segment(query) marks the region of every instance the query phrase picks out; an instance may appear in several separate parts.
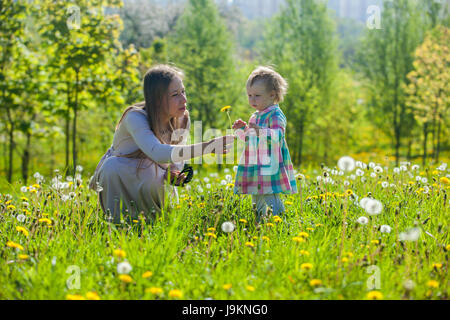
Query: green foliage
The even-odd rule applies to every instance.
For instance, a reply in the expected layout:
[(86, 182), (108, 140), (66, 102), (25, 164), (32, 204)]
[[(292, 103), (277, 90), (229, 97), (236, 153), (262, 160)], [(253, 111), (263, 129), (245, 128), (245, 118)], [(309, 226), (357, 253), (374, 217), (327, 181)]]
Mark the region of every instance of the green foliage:
[(216, 6), (212, 0), (190, 0), (183, 14), (180, 18), (173, 33), (169, 38), (169, 60), (182, 69), (186, 75), (185, 83), (188, 90), (188, 103), (192, 118), (203, 122), (203, 127), (217, 127), (219, 123), (218, 112), (224, 105), (233, 105), (239, 96), (241, 84), (234, 83), (235, 67), (232, 56), (232, 44), (229, 33), (223, 21), (220, 17)]

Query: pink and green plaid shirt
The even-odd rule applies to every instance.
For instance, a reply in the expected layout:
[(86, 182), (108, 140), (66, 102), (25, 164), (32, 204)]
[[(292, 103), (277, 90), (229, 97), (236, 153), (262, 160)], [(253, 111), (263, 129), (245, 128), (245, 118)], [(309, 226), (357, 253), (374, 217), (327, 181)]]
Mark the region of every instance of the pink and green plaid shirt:
[(234, 190), (234, 194), (272, 194), (283, 193), (288, 194), (297, 193), (297, 189), (293, 167), (289, 152), (285, 138), (285, 133), (287, 121), (284, 114), (278, 105), (272, 105), (264, 110), (253, 113), (249, 121), (248, 125), (253, 124), (263, 128), (257, 136), (254, 129), (245, 129), (245, 148), (240, 160), (236, 174)]

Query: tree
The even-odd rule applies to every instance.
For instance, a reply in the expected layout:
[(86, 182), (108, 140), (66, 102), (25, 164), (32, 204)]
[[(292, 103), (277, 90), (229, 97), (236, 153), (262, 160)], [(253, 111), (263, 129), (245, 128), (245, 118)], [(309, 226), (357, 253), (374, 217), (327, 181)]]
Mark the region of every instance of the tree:
[(445, 123), (449, 118), (449, 106), (448, 97), (450, 93), (448, 84), (450, 81), (449, 69), (450, 61), (450, 52), (449, 48), (450, 38), (450, 33), (448, 28), (442, 26), (438, 26), (430, 32), (429, 32), (424, 41), (415, 51), (415, 61), (413, 62), (414, 70), (409, 73), (407, 77), (410, 82), (406, 89), (408, 95), (408, 105), (411, 107), (418, 122), (422, 124), (424, 137), (423, 144), (423, 165), (426, 165), (427, 147), (427, 136), (431, 127), (433, 138), (433, 153), (435, 162), (439, 162), (440, 140), (442, 127), (446, 128)]
[(383, 19), (381, 29), (367, 29), (359, 55), (359, 64), (363, 73), (367, 77), (369, 97), (369, 117), (392, 138), (397, 166), (399, 161), (402, 138), (409, 135), (414, 125), (413, 115), (408, 111), (404, 86), (408, 83), (407, 74), (412, 70), (413, 54), (416, 47), (421, 42), (423, 21), (415, 2), (407, 0), (387, 1), (382, 14)]
[(218, 110), (225, 105), (232, 105), (239, 97), (243, 85), (239, 83), (233, 83), (235, 68), (233, 61), (231, 36), (219, 15), (217, 8), (212, 0), (189, 0), (184, 13), (180, 18), (175, 28), (174, 33), (169, 36), (169, 60), (185, 71), (186, 77), (185, 81), (187, 89), (188, 102), (192, 116), (203, 121), (207, 126), (214, 127), (218, 125)]
[(286, 5), (276, 17), (268, 23), (261, 51), (265, 63), (274, 64), (278, 72), (288, 80), (289, 88), (284, 104), (289, 128), (288, 142), (292, 151), (294, 162), (301, 164), (306, 131), (313, 122), (315, 118), (325, 114), (331, 105), (332, 97), (331, 87), (336, 75), (337, 68), (336, 39), (332, 22), (328, 16), (326, 7), (323, 3), (312, 0), (287, 0)]

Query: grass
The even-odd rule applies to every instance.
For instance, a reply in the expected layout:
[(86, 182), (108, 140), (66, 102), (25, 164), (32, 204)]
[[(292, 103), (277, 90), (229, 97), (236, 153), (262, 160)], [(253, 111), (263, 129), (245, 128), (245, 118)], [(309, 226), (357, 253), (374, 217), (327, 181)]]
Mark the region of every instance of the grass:
[[(448, 169), (424, 168), (414, 171), (409, 164), (404, 172), (394, 173), (392, 167), (371, 178), (372, 168), (363, 169), (365, 182), (357, 175), (353, 181), (348, 174), (340, 175), (329, 169), (302, 172), (306, 177), (299, 181), (301, 194), (282, 196), (287, 212), (280, 219), (272, 217), (257, 226), (250, 196), (233, 194), (231, 186), (224, 176), (233, 174), (232, 170), (215, 174), (196, 176), (189, 189), (179, 189), (180, 203), (168, 201), (164, 213), (152, 222), (143, 216), (120, 225), (109, 224), (97, 204), (97, 193), (87, 189), (88, 177), (58, 190), (52, 187), (52, 181), (44, 181), (23, 193), (19, 184), (14, 185), (12, 195), (0, 194), (0, 299), (259, 299), (448, 299), (448, 263), (450, 251), (449, 219), (449, 198)], [(371, 216), (359, 205), (361, 198), (369, 196), (383, 203), (382, 214)], [(400, 234), (414, 227), (421, 229), (418, 241), (399, 241)], [(117, 265), (125, 261), (131, 265), (130, 277), (119, 277)], [(222, 232), (221, 224), (230, 220), (236, 227), (232, 233)], [(316, 180), (326, 171), (335, 184)], [(380, 233), (380, 225), (390, 225), (391, 233)], [(370, 220), (365, 226), (356, 221), (364, 215)], [(427, 177), (428, 182), (416, 181), (416, 176)], [(390, 186), (383, 188), (382, 181), (388, 181)]]

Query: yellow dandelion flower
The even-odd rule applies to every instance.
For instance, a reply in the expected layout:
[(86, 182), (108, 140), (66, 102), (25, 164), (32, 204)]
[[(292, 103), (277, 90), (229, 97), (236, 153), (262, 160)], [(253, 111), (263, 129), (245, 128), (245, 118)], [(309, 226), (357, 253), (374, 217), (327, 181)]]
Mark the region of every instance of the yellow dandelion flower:
[(436, 269), (441, 269), (443, 265), (442, 263), (434, 263), (433, 262), (432, 267)]
[(450, 251), (450, 244), (446, 245), (446, 250), (449, 251)]
[(146, 293), (150, 293), (155, 295), (159, 295), (159, 294), (163, 293), (163, 289), (158, 287), (152, 287), (150, 288), (146, 288), (145, 291)]
[(303, 270), (311, 270), (313, 268), (313, 264), (309, 263), (305, 263), (301, 264), (300, 268)]
[(21, 250), (23, 250), (24, 249), (22, 245), (19, 244), (12, 241), (8, 241), (6, 245), (9, 247), (14, 248)]
[(305, 229), (309, 231), (314, 231), (314, 228), (309, 227), (307, 228)]
[(247, 242), (246, 241), (245, 246), (250, 247), (254, 247), (254, 244), (251, 242)]
[(9, 210), (14, 210), (17, 208), (13, 205), (8, 205), (6, 208)]
[(83, 296), (74, 294), (67, 294), (66, 297), (67, 300), (85, 300), (85, 298)]
[(431, 173), (434, 175), (439, 175), (439, 171), (435, 170)]
[(285, 204), (288, 205), (293, 205), (293, 202), (289, 201), (285, 201)]
[(224, 112), (232, 108), (230, 107), (232, 106), (225, 106), (219, 110), (221, 111), (219, 112)]
[(42, 187), (38, 184), (34, 184), (31, 186), (37, 189), (41, 188)]
[(416, 183), (413, 181), (409, 181), (408, 183), (409, 185), (413, 185)]
[(147, 271), (142, 274), (142, 278), (146, 279), (147, 278), (151, 277), (153, 274), (153, 272), (149, 271)]
[(208, 233), (209, 232), (213, 232), (217, 230), (213, 227), (211, 227), (207, 228)]
[(324, 225), (322, 224), (318, 223), (320, 224), (316, 224), (316, 227), (320, 227)]
[(322, 281), (319, 279), (314, 279), (310, 280), (310, 285), (313, 286), (313, 287), (322, 285)]
[(291, 239), (295, 242), (300, 243), (305, 242), (305, 239), (302, 237), (294, 237)]
[(246, 224), (247, 222), (247, 220), (245, 219), (239, 219), (239, 222)]
[(263, 235), (262, 240), (269, 241), (270, 241), (270, 238), (266, 236), (264, 236)]
[(246, 289), (251, 292), (255, 291), (255, 287), (251, 286), (252, 285), (248, 285), (247, 284)]
[(133, 281), (132, 277), (126, 274), (121, 274), (120, 273), (119, 278), (122, 282), (128, 283), (131, 283)]
[(210, 237), (215, 239), (218, 237), (213, 233), (209, 232), (205, 234), (205, 236)]
[(450, 184), (450, 180), (446, 177), (441, 177), (440, 180), (441, 183), (446, 185)]
[(23, 201), (28, 201), (30, 200), (26, 197), (22, 196), (20, 199)]
[(348, 257), (352, 257), (355, 255), (351, 252), (347, 252), (343, 254), (346, 255)]
[(9, 200), (5, 202), (5, 205), (10, 205), (8, 204), (12, 203), (12, 200)]
[(431, 288), (438, 288), (439, 286), (439, 282), (435, 280), (429, 280), (426, 285)]
[(50, 219), (46, 218), (40, 218), (38, 221), (42, 223), (47, 223), (49, 226), (52, 222)]
[(259, 238), (257, 236), (253, 236), (252, 238), (253, 240), (257, 240)]
[(281, 219), (283, 218), (281, 218), (278, 216), (273, 216), (273, 218), (276, 223), (284, 221)]
[(273, 227), (274, 225), (274, 224), (269, 222), (265, 224), (267, 225), (265, 226), (269, 227)]
[(309, 236), (309, 234), (305, 232), (301, 232), (297, 235), (300, 237), (308, 238)]
[(113, 252), (114, 256), (121, 258), (125, 258), (126, 256), (126, 252), (124, 250), (120, 249), (115, 249)]
[(27, 238), (29, 235), (29, 233), (27, 229), (23, 227), (19, 226), (16, 226), (16, 231), (17, 231), (24, 234)]
[(86, 298), (89, 300), (101, 300), (99, 295), (94, 291), (90, 291), (92, 292), (87, 292), (86, 294)]
[(27, 215), (31, 215), (31, 212), (29, 210), (25, 209), (22, 211)]
[(353, 194), (353, 191), (349, 189), (345, 191), (346, 195), (348, 195), (349, 196)]
[(229, 183), (225, 185), (228, 187), (234, 187), (234, 183)]
[(29, 257), (29, 255), (25, 254), (19, 254), (18, 257), (19, 259), (24, 260), (28, 259)]
[(306, 250), (300, 250), (300, 254), (303, 255), (308, 256), (311, 254)]
[(379, 244), (379, 240), (371, 240), (371, 243), (376, 245)]
[(182, 297), (182, 293), (181, 291), (177, 289), (174, 289), (169, 291), (169, 297), (176, 298), (180, 298)]
[(368, 299), (373, 300), (382, 300), (383, 298), (383, 294), (381, 292), (377, 291), (370, 291), (369, 293), (368, 291), (367, 297)]
[(30, 193), (37, 193), (37, 190), (36, 189), (32, 189), (31, 191), (30, 189)]
[(206, 204), (202, 202), (197, 205), (199, 209), (200, 208), (205, 208)]
[(223, 287), (224, 290), (228, 290), (231, 289), (232, 285), (231, 283), (226, 283), (228, 284), (224, 284)]
[(346, 263), (350, 260), (346, 257), (344, 257), (340, 260), (344, 263)]

